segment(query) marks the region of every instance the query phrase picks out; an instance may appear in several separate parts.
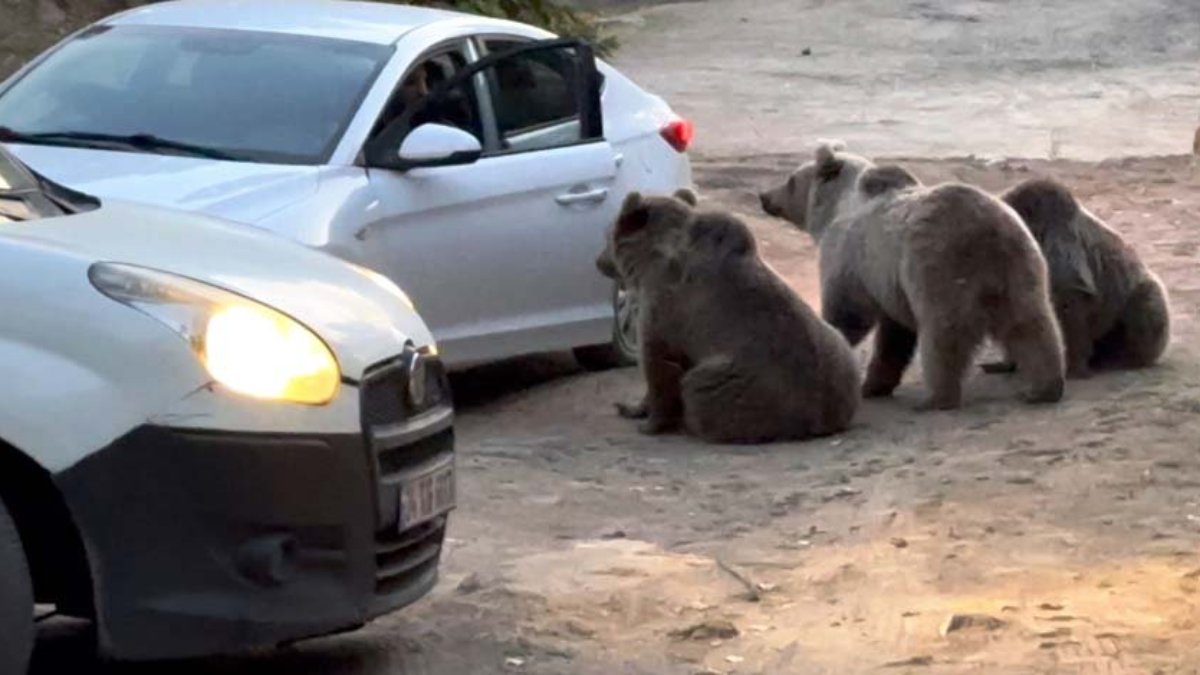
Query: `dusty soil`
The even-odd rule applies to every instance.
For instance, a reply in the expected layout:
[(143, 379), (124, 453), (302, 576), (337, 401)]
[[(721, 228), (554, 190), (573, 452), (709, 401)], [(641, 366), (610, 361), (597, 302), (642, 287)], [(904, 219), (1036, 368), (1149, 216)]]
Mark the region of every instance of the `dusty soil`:
[[(925, 180), (965, 179), (995, 190), (1041, 172), (1069, 181), (1092, 209), (1124, 233), (1169, 285), (1177, 323), (1169, 355), (1160, 367), (1072, 382), (1063, 404), (1035, 409), (1015, 402), (1010, 378), (974, 375), (963, 411), (914, 413), (921, 390), (919, 372), (912, 372), (894, 400), (868, 402), (852, 431), (834, 439), (759, 447), (712, 447), (678, 436), (646, 438), (614, 414), (611, 403), (640, 392), (636, 370), (581, 374), (565, 356), (539, 357), (490, 366), (458, 377), (462, 505), (454, 518), (440, 586), (428, 600), (352, 635), (312, 642), (259, 658), (111, 668), (110, 673), (337, 673), (346, 675), (496, 673), (855, 673), (859, 672), (1200, 673), (1200, 490), (1198, 358), (1200, 172), (1189, 157), (1088, 163), (1027, 161), (905, 160)], [(700, 163), (697, 174), (707, 200), (737, 209), (750, 219), (770, 261), (814, 304), (814, 249), (807, 238), (755, 213), (752, 191), (792, 164), (791, 157), (759, 157)], [(79, 633), (59, 628), (41, 642), (34, 673), (95, 672)]]
[[(610, 25), (623, 42), (614, 63), (696, 121), (698, 147), (708, 155), (735, 157), (828, 137), (842, 138), (867, 155), (1056, 157), (1096, 160), (1117, 156), (1190, 153), (1194, 130), (1200, 125), (1200, 2), (1173, 0), (888, 0), (722, 0), (706, 2), (650, 3), (643, 9), (615, 17)], [(586, 5), (612, 5), (614, 0), (586, 0)]]

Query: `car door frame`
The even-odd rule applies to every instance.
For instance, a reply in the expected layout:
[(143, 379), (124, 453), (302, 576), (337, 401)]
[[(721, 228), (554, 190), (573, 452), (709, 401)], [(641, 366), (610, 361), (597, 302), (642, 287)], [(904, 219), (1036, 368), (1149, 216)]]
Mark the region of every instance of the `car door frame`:
[[(586, 42), (499, 30), (493, 25), (486, 30), (450, 36), (443, 34), (440, 40), (425, 43), (420, 50), (412, 49), (403, 59), (403, 65), (394, 64), (380, 76), (386, 78), (371, 95), (375, 117), (362, 119), (360, 128), (364, 133), (372, 129), (408, 73), (431, 56), (449, 49), (462, 51), (465, 43), (469, 62), (453, 76), (431, 88), (430, 100), (435, 100), (439, 93), (466, 85), (472, 88), (476, 115), (480, 117), (487, 152), (478, 161), (504, 160), (509, 157), (545, 152), (567, 152), (576, 147), (590, 148), (585, 152), (611, 152), (611, 146), (605, 138), (600, 84), (603, 80), (594, 52)], [(572, 88), (578, 112), (568, 119), (579, 128), (579, 139), (554, 144), (544, 148), (516, 148), (508, 151), (501, 147), (489, 71), (497, 63), (524, 53), (569, 49), (577, 72)], [(607, 316), (597, 324), (600, 318), (549, 325), (528, 336), (530, 352), (604, 342), (611, 329), (611, 318)], [(421, 106), (402, 112), (395, 122), (396, 132), (376, 149), (369, 147), (370, 141), (364, 141), (355, 162), (359, 167), (373, 171), (394, 171), (399, 174), (407, 173), (400, 167), (387, 168), (408, 131), (408, 121), (421, 112)], [(513, 48), (482, 56), (476, 37), (481, 35), (516, 42)], [(578, 295), (577, 311), (567, 310), (563, 316), (574, 317), (586, 316), (591, 297), (598, 304), (608, 304), (608, 293), (604, 292), (593, 298), (591, 293)], [(563, 199), (555, 199), (564, 209), (590, 198), (586, 190), (575, 196), (573, 191)], [(481, 345), (463, 348), (468, 352), (491, 349), (469, 336), (462, 336), (463, 344)], [(584, 275), (591, 267), (592, 253), (589, 249), (586, 261), (576, 266)], [(511, 347), (500, 347), (498, 342), (496, 349), (507, 352)], [(599, 249), (600, 236), (597, 228), (596, 244)], [(563, 307), (577, 306), (571, 301)], [(607, 188), (595, 192), (610, 193)]]
[(358, 110), (345, 130), (339, 143), (327, 164), (333, 166), (366, 168), (362, 161), (362, 149), (369, 139), (375, 122), (383, 112), (395, 89), (400, 85), (408, 71), (427, 54), (442, 45), (457, 40), (467, 41), (471, 50), (476, 50), (475, 35), (490, 35), (528, 40), (556, 39), (555, 35), (537, 27), (516, 23), (497, 26), (495, 20), (472, 16), (465, 16), (459, 19), (435, 22), (413, 29), (398, 38), (391, 59), (377, 75), (375, 82), (361, 102)]
[[(468, 63), (462, 70), (434, 86), (420, 105), (407, 108), (394, 123), (403, 132), (392, 142), (375, 144), (374, 138), (367, 138), (364, 142), (359, 157), (364, 166), (373, 164), (381, 168), (388, 168), (383, 154), (397, 150), (411, 128), (406, 129), (407, 121), (425, 108), (425, 102), (435, 100), (437, 96), (471, 79), (483, 133), (484, 158), (527, 152), (535, 152), (540, 149), (525, 149), (505, 150), (500, 146), (499, 123), (493, 104), (489, 83), (479, 78), (491, 66), (504, 60), (525, 53), (571, 48), (577, 50), (583, 84), (576, 88), (580, 133), (580, 137), (576, 142), (558, 144), (548, 149), (564, 149), (579, 145), (605, 142), (601, 96), (601, 77), (593, 49), (586, 41), (574, 38), (559, 38), (524, 41), (520, 46), (490, 54), (483, 54), (477, 37), (471, 36), (466, 39)], [(457, 40), (447, 40), (439, 46), (434, 46), (413, 59), (396, 84), (397, 88), (413, 67), (431, 54), (444, 51), (444, 46)]]

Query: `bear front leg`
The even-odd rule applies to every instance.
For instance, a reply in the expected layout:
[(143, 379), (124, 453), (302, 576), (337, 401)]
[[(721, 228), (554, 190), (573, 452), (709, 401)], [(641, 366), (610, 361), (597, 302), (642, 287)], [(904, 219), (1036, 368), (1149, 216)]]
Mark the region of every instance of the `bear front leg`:
[(841, 333), (851, 347), (856, 347), (871, 331), (879, 317), (879, 313), (874, 304), (859, 285), (848, 280), (843, 280), (838, 283), (826, 283), (822, 289), (822, 318)]
[(1090, 366), (1094, 345), (1089, 322), (1090, 304), (1080, 299), (1069, 299), (1059, 304), (1057, 311), (1058, 319), (1066, 354), (1066, 377), (1073, 379), (1085, 379), (1091, 376)]
[[(643, 371), (647, 386), (647, 391), (644, 399), (645, 409), (644, 421), (638, 427), (642, 433), (653, 435), (673, 430), (679, 427), (683, 413), (681, 386), (684, 369), (680, 364), (669, 359), (663, 347), (654, 342), (644, 341), (642, 347), (642, 357)], [(636, 405), (632, 411), (639, 412)]]
[(884, 316), (881, 320), (876, 330), (874, 349), (862, 390), (862, 395), (866, 398), (890, 396), (901, 381), (903, 374), (910, 363), (914, 354), (917, 342), (916, 333), (888, 317)]

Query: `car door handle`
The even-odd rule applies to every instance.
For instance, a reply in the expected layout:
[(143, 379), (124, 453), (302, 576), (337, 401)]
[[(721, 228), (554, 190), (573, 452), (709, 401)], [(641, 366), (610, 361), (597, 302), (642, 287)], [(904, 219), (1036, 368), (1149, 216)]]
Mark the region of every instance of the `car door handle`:
[(561, 205), (570, 205), (584, 203), (594, 203), (602, 201), (607, 198), (609, 191), (606, 187), (592, 190), (579, 192), (570, 192), (559, 195), (555, 197), (555, 201)]

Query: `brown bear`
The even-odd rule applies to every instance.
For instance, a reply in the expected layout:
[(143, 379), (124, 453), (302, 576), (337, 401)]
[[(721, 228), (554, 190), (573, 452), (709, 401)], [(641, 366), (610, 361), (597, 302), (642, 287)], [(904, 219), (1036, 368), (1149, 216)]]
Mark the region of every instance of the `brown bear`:
[(729, 214), (696, 211), (689, 197), (652, 197), (633, 193), (626, 200), (610, 232), (608, 248), (596, 262), (603, 269), (609, 260), (615, 273), (640, 299), (641, 364), (647, 385), (647, 399), (635, 406), (617, 406), (624, 417), (645, 417), (640, 428), (646, 433), (660, 433), (680, 426), (711, 443), (759, 443), (827, 435), (847, 429), (859, 404), (857, 360), (846, 341), (833, 329), (822, 321), (758, 255), (756, 242), (747, 225)]
[(1046, 265), (1034, 240), (1013, 211), (996, 198), (976, 188), (956, 183), (927, 187), (900, 166), (875, 166), (870, 160), (825, 145), (783, 184), (760, 195), (763, 210), (811, 233), (819, 247), (823, 314), (855, 346), (875, 327), (875, 349), (862, 390), (865, 397), (888, 396), (894, 391), (919, 344), (929, 395), (920, 408), (950, 409), (961, 405), (961, 386), (977, 347), (989, 336), (1005, 346), (1020, 365), (1029, 386), (1022, 397), (1029, 402), (1054, 402), (1062, 398), (1064, 383), (1063, 346), (1050, 302)]
[[(1166, 349), (1170, 333), (1169, 304), (1164, 286), (1120, 235), (1080, 205), (1067, 187), (1051, 178), (1033, 178), (1019, 184), (1000, 195), (1021, 217), (1040, 246), (1048, 265), (1052, 299), (1066, 347), (1068, 377), (1087, 377), (1093, 368), (1139, 368), (1154, 364)], [(1009, 372), (1016, 367), (1010, 360), (997, 364), (984, 364), (987, 372)]]

